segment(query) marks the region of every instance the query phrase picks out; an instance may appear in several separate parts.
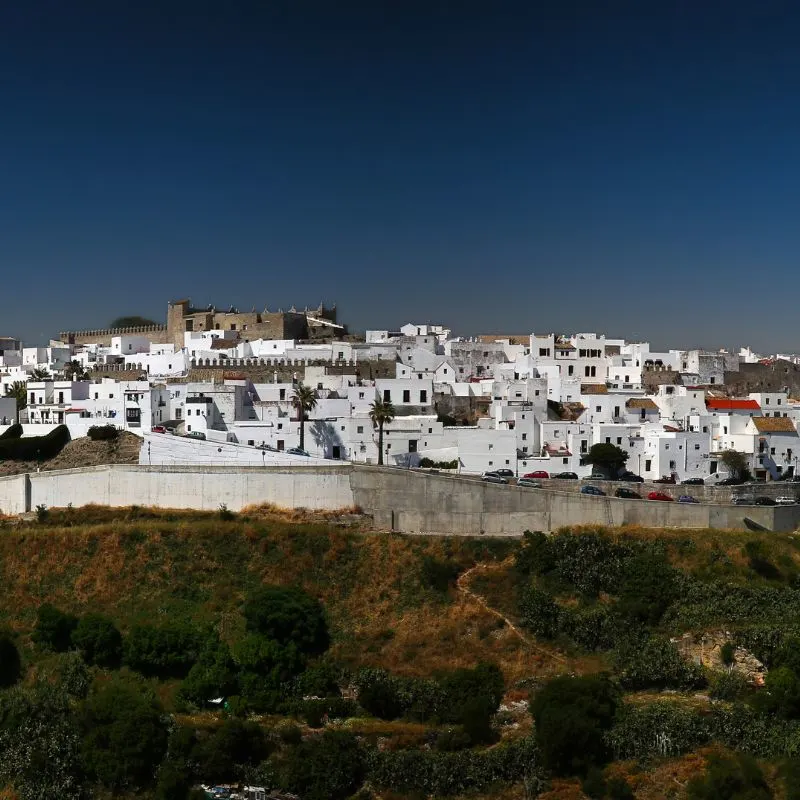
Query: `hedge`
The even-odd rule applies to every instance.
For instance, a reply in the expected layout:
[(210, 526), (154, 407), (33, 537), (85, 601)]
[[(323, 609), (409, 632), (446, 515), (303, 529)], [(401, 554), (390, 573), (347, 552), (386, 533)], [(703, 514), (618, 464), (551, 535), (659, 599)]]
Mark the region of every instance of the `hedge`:
[(19, 423), (14, 423), (5, 431), (0, 435), (0, 441), (5, 440), (18, 439), (22, 436), (23, 430), (23, 426)]
[(91, 426), (88, 430), (87, 434), (90, 439), (94, 441), (103, 440), (113, 440), (117, 438), (119, 434), (119, 430), (111, 424), (100, 426)]
[(421, 793), (426, 795), (449, 795), (467, 792), (484, 791), (493, 784), (517, 782), (537, 770), (538, 751), (533, 738), (527, 737), (486, 750), (467, 750), (455, 752), (441, 752), (424, 750), (370, 751), (368, 758), (368, 773), (370, 781), (379, 786), (403, 793)]
[(63, 448), (70, 440), (69, 430), (66, 425), (60, 425), (45, 436), (26, 437), (15, 439), (0, 439), (0, 460), (26, 461), (51, 459), (60, 453)]

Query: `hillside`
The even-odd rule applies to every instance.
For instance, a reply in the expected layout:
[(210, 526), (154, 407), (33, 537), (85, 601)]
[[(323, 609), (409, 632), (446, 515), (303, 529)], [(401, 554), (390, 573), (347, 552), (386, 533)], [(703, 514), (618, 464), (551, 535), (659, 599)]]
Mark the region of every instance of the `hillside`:
[(35, 471), (39, 468), (43, 471), (68, 469), (109, 464), (138, 464), (142, 439), (126, 431), (120, 431), (116, 440), (94, 441), (85, 436), (67, 443), (59, 454), (53, 458), (39, 462), (10, 461), (0, 462), (0, 476), (18, 474)]
[[(796, 537), (711, 531), (582, 530), (516, 540), (408, 537), (361, 530), (354, 516), (284, 514), (272, 508), (252, 508), (239, 515), (92, 508), (51, 511), (41, 522), (5, 527), (0, 536), (0, 613), (23, 660), (22, 688), (0, 695), (0, 776), (23, 797), (43, 796), (42, 774), (24, 769), (30, 748), (13, 749), (16, 703), (41, 704), (60, 721), (42, 747), (70, 753), (60, 768), (98, 796), (185, 797), (192, 781), (247, 779), (295, 790), (302, 797), (348, 797), (366, 780), (361, 797), (527, 797), (537, 786), (542, 798), (619, 797), (703, 797), (686, 784), (722, 753), (753, 753), (757, 764), (722, 761), (712, 770), (761, 776), (763, 798), (785, 789), (799, 772), (791, 759), (800, 735), (800, 614), (800, 554)], [(133, 701), (133, 690), (174, 717), (186, 757), (158, 755), (137, 781), (113, 772), (86, 724), (106, 724), (96, 706), (116, 690), (114, 707)], [(97, 655), (103, 624), (119, 632), (114, 659)], [(199, 698), (229, 695), (231, 718)], [(273, 592), (266, 608), (262, 586), (301, 588), (300, 594)], [(224, 752), (225, 736), (236, 742), (230, 763), (207, 752)], [(68, 798), (64, 775), (48, 775), (48, 782)], [(65, 687), (66, 705), (56, 703), (45, 686)], [(341, 777), (341, 791), (319, 781), (321, 772)], [(78, 666), (86, 675), (78, 693), (71, 688)], [(526, 708), (529, 696), (539, 704), (535, 722)], [(178, 781), (166, 795), (166, 774)], [(77, 751), (68, 736), (84, 736)], [(0, 636), (0, 682), (5, 656)], [(51, 652), (76, 648), (81, 656)]]

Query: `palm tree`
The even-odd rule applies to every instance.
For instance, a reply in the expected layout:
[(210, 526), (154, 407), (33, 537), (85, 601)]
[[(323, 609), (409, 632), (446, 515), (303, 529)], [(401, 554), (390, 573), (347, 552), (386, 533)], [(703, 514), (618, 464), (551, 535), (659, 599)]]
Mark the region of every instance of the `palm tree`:
[(317, 406), (317, 398), (316, 391), (300, 382), (297, 385), (292, 396), (292, 404), (297, 411), (300, 424), (300, 449), (304, 450), (304, 439), (306, 414)]
[(5, 392), (7, 397), (15, 397), (17, 410), (19, 412), (27, 406), (27, 387), (25, 382), (20, 381), (16, 381), (11, 384), (6, 386)]
[(30, 376), (31, 380), (36, 381), (48, 381), (52, 379), (51, 374), (45, 369), (37, 368), (32, 371)]
[(378, 465), (383, 465), (383, 441), (384, 425), (392, 422), (396, 415), (395, 410), (391, 402), (378, 399), (374, 403), (370, 404), (370, 409), (369, 416), (373, 424), (373, 428), (377, 427), (379, 432), (378, 449)]
[(63, 371), (66, 379), (80, 381), (88, 379), (88, 376), (80, 362), (76, 360), (71, 360), (65, 364)]

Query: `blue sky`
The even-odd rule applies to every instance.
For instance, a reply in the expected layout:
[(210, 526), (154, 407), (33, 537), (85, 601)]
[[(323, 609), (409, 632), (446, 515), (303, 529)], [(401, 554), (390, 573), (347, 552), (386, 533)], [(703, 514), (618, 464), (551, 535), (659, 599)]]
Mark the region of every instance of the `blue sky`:
[(800, 128), (800, 6), (787, 2), (469, 2), (187, 2), (106, 3), (99, 0), (37, 0), (0, 7), (0, 332), (41, 341), (62, 329), (103, 326), (122, 313), (164, 317), (167, 300), (188, 295), (197, 303), (259, 308), (335, 302), (352, 329), (398, 325), (406, 320), (447, 322), (459, 333), (596, 330), (673, 346), (749, 344), (767, 350), (800, 350), (796, 323)]

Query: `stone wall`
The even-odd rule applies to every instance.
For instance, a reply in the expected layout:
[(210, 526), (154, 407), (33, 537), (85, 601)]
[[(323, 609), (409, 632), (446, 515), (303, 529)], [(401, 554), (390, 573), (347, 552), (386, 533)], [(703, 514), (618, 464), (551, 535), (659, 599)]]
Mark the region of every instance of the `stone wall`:
[(139, 336), (147, 339), (153, 344), (164, 344), (170, 342), (167, 326), (149, 326), (144, 327), (116, 328), (87, 330), (70, 332), (63, 332), (59, 334), (60, 341), (66, 344), (82, 345), (96, 343), (110, 347), (112, 338), (120, 336)]

